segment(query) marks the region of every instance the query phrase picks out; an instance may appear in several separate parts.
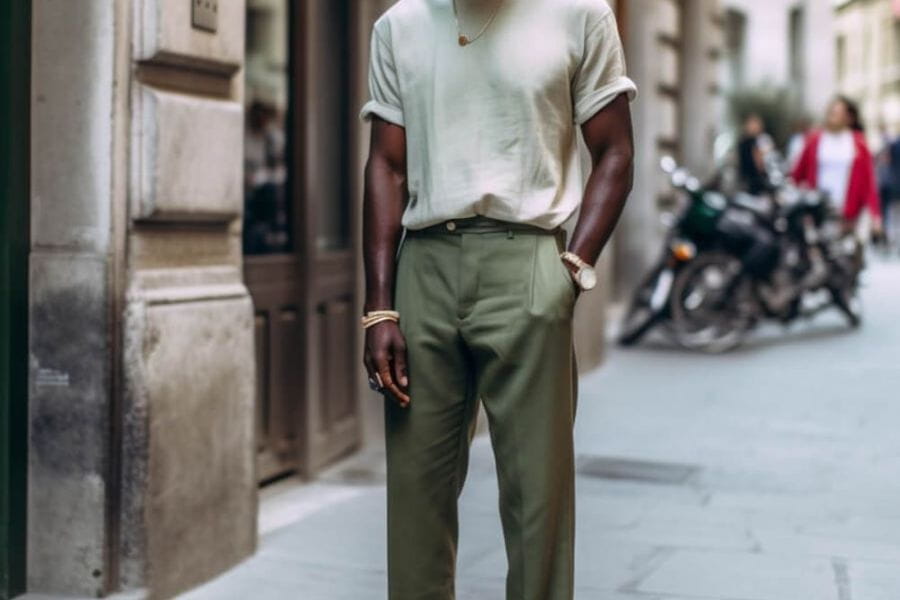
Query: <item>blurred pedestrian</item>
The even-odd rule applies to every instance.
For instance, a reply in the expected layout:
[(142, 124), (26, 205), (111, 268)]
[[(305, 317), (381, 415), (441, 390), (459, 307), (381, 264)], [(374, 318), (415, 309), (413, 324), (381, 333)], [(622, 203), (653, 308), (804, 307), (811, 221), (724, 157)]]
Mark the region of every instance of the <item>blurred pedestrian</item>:
[(812, 132), (808, 137), (803, 151), (793, 171), (793, 178), (798, 184), (825, 191), (833, 204), (842, 215), (848, 230), (853, 229), (861, 213), (866, 209), (871, 213), (873, 233), (880, 236), (882, 230), (881, 209), (873, 159), (867, 145), (858, 107), (854, 102), (843, 96), (838, 96), (829, 104), (823, 128)]
[(891, 233), (891, 205), (897, 197), (900, 189), (900, 157), (894, 154), (900, 154), (900, 141), (893, 138), (883, 122), (880, 129), (881, 149), (875, 158), (878, 178), (878, 191), (881, 198), (881, 215), (884, 222), (884, 241), (886, 246), (890, 241)]
[(897, 204), (900, 200), (900, 137), (893, 138), (884, 130), (883, 135), (884, 145), (878, 157), (878, 166), (879, 184), (884, 225), (884, 236), (886, 245), (896, 244), (900, 239), (900, 217), (897, 213), (898, 209)]
[[(391, 600), (452, 600), (454, 593), (458, 530), (457, 501), (465, 479), (471, 435), (479, 403), (486, 409), (499, 478), (500, 513), (507, 550), (506, 598), (522, 600), (573, 600), (575, 472), (573, 438), (577, 377), (573, 352), (573, 313), (578, 296), (596, 285), (595, 263), (613, 231), (631, 187), (633, 147), (629, 102), (637, 90), (627, 75), (615, 14), (600, 0), (455, 0), (400, 0), (375, 23), (371, 41), (370, 98), (361, 113), (372, 122), (363, 211), (363, 249), (366, 281), (364, 361), (371, 386), (384, 392), (387, 481), (388, 595)], [(580, 176), (579, 135), (591, 153), (591, 172), (585, 189)], [(579, 215), (570, 240), (562, 226), (577, 210)]]
[(752, 195), (760, 195), (768, 193), (771, 189), (766, 166), (766, 154), (770, 145), (770, 140), (765, 131), (765, 126), (761, 117), (755, 113), (750, 113), (745, 117), (742, 127), (742, 134), (738, 144), (738, 162), (740, 183), (743, 189)]
[[(887, 199), (890, 195), (890, 169), (891, 165), (890, 148), (893, 141), (892, 137), (886, 126), (883, 122), (879, 128), (879, 138), (880, 146), (879, 150), (875, 156), (877, 180), (883, 206), (882, 207), (883, 211)], [(886, 213), (882, 213), (884, 217), (887, 217)]]

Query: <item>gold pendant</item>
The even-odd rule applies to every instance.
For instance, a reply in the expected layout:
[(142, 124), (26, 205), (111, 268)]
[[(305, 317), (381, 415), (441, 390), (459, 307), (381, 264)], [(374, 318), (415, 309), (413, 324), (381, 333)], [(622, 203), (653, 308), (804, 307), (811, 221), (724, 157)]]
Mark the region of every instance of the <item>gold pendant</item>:
[(460, 34), (458, 38), (458, 42), (460, 47), (465, 46), (469, 43), (469, 39), (464, 35)]

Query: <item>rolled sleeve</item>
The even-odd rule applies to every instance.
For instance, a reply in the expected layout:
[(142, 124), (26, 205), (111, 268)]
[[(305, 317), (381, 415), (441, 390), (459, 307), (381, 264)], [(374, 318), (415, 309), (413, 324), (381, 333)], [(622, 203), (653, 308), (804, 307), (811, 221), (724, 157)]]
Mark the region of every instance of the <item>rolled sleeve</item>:
[(404, 126), (404, 117), (398, 76), (393, 54), (389, 42), (385, 40), (376, 28), (372, 32), (370, 63), (368, 79), (370, 98), (363, 107), (360, 113), (360, 119), (369, 120), (374, 115), (396, 125)]
[(369, 100), (363, 107), (360, 113), (360, 118), (366, 121), (370, 120), (373, 115), (381, 118), (389, 122), (399, 126), (405, 126), (402, 110), (396, 107), (381, 103), (375, 100)]
[(614, 15), (611, 11), (607, 11), (598, 21), (586, 23), (582, 60), (579, 65), (573, 81), (573, 114), (575, 122), (580, 125), (587, 121), (621, 94), (626, 94), (630, 102), (636, 97), (637, 88), (633, 81), (627, 77), (625, 58)]

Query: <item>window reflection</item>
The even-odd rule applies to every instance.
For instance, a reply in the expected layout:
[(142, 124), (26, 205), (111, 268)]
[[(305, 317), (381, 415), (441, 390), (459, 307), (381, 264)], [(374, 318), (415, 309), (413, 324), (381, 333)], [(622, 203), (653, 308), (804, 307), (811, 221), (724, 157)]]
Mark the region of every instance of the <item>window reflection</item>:
[(292, 214), (288, 189), (287, 142), (289, 28), (288, 0), (249, 0), (247, 6), (244, 191), (245, 203), (243, 245), (244, 255), (254, 255), (290, 252), (292, 248)]
[(320, 197), (316, 206), (316, 246), (321, 251), (349, 249), (351, 215), (349, 165), (349, 127), (354, 123), (355, 113), (350, 110), (349, 74), (351, 70), (348, 33), (350, 29), (349, 8), (348, 0), (328, 0), (317, 5), (315, 26), (322, 45), (317, 49), (316, 58), (310, 72), (310, 82), (319, 97), (314, 111), (323, 131), (329, 132), (315, 139), (317, 168), (316, 187)]

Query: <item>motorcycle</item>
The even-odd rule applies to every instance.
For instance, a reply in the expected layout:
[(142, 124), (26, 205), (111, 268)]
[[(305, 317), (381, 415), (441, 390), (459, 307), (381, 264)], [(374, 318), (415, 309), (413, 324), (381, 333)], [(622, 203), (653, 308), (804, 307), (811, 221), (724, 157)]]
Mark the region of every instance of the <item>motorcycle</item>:
[(631, 345), (637, 342), (656, 325), (667, 322), (670, 316), (670, 297), (676, 276), (684, 266), (696, 257), (700, 249), (704, 248), (714, 232), (716, 223), (727, 207), (727, 198), (716, 190), (703, 190), (699, 181), (686, 170), (679, 167), (672, 157), (664, 157), (661, 161), (661, 168), (669, 175), (671, 186), (686, 198), (687, 202), (680, 215), (669, 213), (663, 214), (663, 222), (668, 229), (660, 257), (638, 287), (623, 321), (619, 336), (619, 344)]
[(662, 257), (635, 293), (618, 338), (623, 345), (632, 345), (657, 324), (664, 324), (669, 335), (684, 348), (709, 352), (723, 352), (738, 346), (758, 323), (768, 318), (788, 323), (834, 306), (842, 311), (852, 326), (858, 326), (861, 319), (858, 291), (863, 252), (855, 237), (845, 233), (826, 196), (818, 191), (800, 189), (783, 180), (771, 198), (736, 194), (729, 198), (712, 188), (702, 188), (697, 180), (667, 157), (661, 165), (686, 201), (680, 215), (672, 219)]

